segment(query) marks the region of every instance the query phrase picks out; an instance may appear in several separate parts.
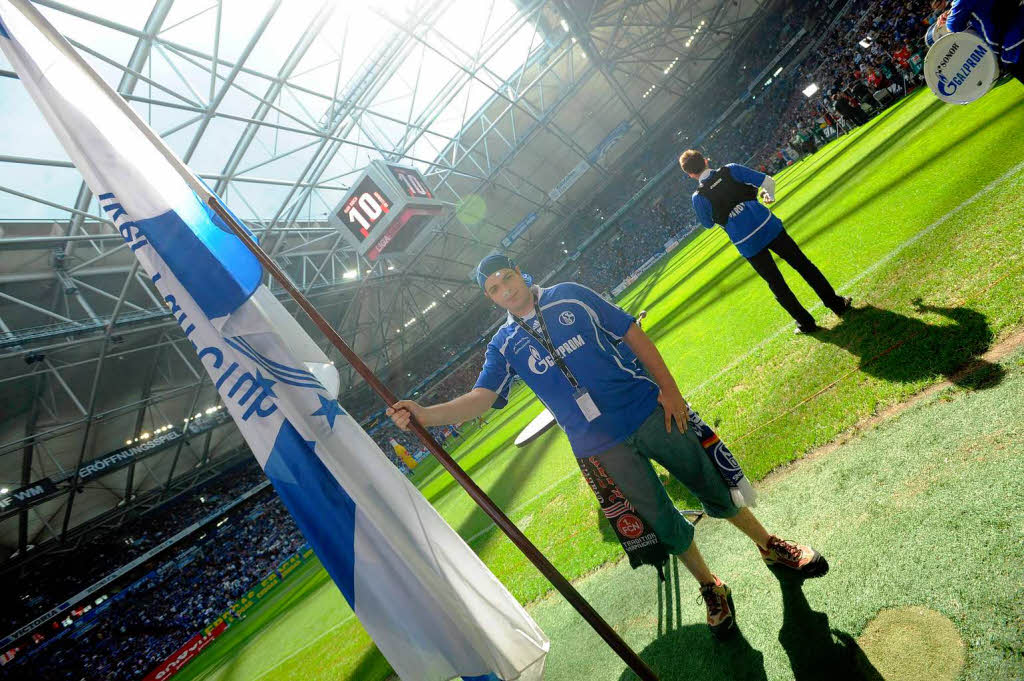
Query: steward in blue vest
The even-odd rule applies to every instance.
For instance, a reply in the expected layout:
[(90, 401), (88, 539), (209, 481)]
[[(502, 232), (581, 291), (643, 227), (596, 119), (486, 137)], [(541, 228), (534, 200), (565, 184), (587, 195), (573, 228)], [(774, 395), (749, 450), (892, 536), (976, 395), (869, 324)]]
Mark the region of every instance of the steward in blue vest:
[(811, 262), (785, 230), (782, 221), (757, 199), (759, 191), (767, 205), (774, 201), (775, 183), (772, 177), (738, 164), (731, 164), (712, 170), (701, 153), (691, 149), (680, 155), (679, 162), (683, 172), (699, 182), (692, 198), (694, 210), (704, 228), (709, 229), (717, 225), (722, 226), (739, 252), (766, 282), (778, 302), (796, 321), (795, 333), (810, 333), (820, 330), (813, 317), (801, 304), (785, 281), (772, 256), (772, 251), (785, 261), (805, 279), (826, 306), (840, 317), (852, 307), (850, 297), (840, 297), (818, 268)]
[[(769, 534), (749, 509), (757, 496), (729, 452), (696, 413), (689, 408), (656, 346), (638, 326), (634, 317), (581, 284), (562, 283), (546, 288), (530, 286), (511, 258), (496, 253), (481, 260), (476, 278), (490, 300), (507, 312), (506, 319), (487, 346), (483, 368), (473, 389), (451, 401), (426, 407), (405, 399), (391, 406), (387, 413), (398, 427), (406, 430), (414, 417), (423, 427), (460, 423), (506, 405), (513, 377), (519, 376), (551, 412), (566, 433), (575, 456), (627, 553), (650, 541), (662, 545), (667, 553), (677, 554), (700, 585), (712, 634), (723, 637), (736, 631), (731, 589), (707, 568), (693, 540), (693, 527), (673, 504), (650, 461), (657, 461), (700, 500), (708, 516), (725, 518), (755, 542), (765, 563), (791, 569), (808, 578), (826, 574), (829, 565), (816, 550)], [(724, 471), (714, 460), (725, 457), (729, 463)], [(735, 475), (728, 483), (725, 478), (729, 470)]]

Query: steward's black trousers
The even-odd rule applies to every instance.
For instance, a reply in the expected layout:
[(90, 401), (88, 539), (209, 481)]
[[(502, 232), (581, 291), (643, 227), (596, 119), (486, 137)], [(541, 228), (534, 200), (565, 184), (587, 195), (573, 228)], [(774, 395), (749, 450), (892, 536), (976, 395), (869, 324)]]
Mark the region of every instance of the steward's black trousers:
[(772, 256), (772, 251), (776, 254), (802, 276), (829, 309), (838, 314), (844, 310), (845, 304), (843, 299), (837, 295), (834, 289), (821, 272), (807, 257), (783, 228), (783, 231), (763, 249), (753, 256), (747, 258), (755, 270), (766, 282), (778, 302), (794, 319), (801, 328), (812, 328), (816, 325), (814, 319), (800, 303), (785, 281)]

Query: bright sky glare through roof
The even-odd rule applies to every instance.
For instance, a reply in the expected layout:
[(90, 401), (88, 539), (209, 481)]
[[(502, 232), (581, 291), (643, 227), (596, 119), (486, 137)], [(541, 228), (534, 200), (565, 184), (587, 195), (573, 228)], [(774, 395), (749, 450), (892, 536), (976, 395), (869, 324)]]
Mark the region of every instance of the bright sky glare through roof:
[[(279, 127), (260, 126), (233, 176), (284, 181), (281, 185), (233, 180), (225, 193), (230, 206), (243, 217), (270, 219), (282, 205), (293, 182), (314, 158), (320, 139), (309, 133), (324, 132), (348, 140), (329, 163), (302, 214), (316, 220), (333, 208), (358, 170), (379, 156), (375, 148), (395, 149), (425, 172), (463, 125), (544, 42), (510, 0), (455, 0), (439, 14), (425, 15), (427, 3), (415, 0), (393, 0), (383, 3), (332, 0), (334, 12), (288, 78), (265, 121)], [(182, 157), (190, 146), (207, 103), (217, 98), (232, 67), (222, 64), (212, 79), (209, 56), (214, 53), (217, 3), (212, 0), (176, 0), (164, 21), (156, 44), (133, 91), (133, 105)], [(83, 52), (87, 61), (116, 88), (124, 73), (115, 65), (127, 63), (153, 6), (153, 1), (128, 3), (112, 0), (78, 0), (74, 11), (100, 18), (107, 26), (39, 5), (39, 9)], [(218, 113), (248, 119), (321, 8), (321, 3), (284, 0), (216, 109)], [(68, 159), (17, 79), (0, 77), (4, 124), (0, 126), (0, 155), (64, 162)], [(75, 169), (40, 165), (0, 163), (0, 186), (66, 206), (73, 205), (81, 180)], [(272, 0), (224, 0), (220, 15), (221, 36), (217, 51), (221, 61), (236, 62), (274, 4)], [(246, 121), (214, 116), (188, 164), (201, 175), (220, 175), (246, 127)], [(67, 219), (68, 212), (0, 190), (0, 214), (5, 219)], [(378, 56), (388, 57), (397, 68), (384, 70), (361, 89), (353, 85)], [(367, 97), (352, 117), (330, 121), (333, 104), (357, 96)], [(477, 80), (462, 70), (483, 63)], [(0, 54), (0, 70), (12, 70)], [(412, 26), (412, 37), (398, 26)]]

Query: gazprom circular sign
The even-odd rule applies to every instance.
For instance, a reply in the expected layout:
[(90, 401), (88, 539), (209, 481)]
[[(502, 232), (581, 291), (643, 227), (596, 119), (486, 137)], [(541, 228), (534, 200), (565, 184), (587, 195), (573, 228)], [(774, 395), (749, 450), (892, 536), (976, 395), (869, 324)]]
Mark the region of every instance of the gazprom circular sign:
[(942, 101), (957, 104), (968, 104), (980, 98), (990, 90), (999, 73), (998, 61), (991, 49), (979, 36), (969, 32), (958, 32), (944, 35), (936, 40), (926, 55), (924, 69), (927, 85)]

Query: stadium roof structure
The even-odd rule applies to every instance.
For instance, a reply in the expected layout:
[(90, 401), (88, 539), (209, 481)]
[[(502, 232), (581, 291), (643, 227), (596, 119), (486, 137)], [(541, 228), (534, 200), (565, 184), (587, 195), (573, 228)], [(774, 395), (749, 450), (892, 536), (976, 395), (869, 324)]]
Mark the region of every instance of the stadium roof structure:
[[(370, 366), (394, 380), (406, 359), (483, 307), (469, 271), (526, 217), (529, 230), (507, 249), (515, 257), (525, 257), (613, 179), (616, 161), (642, 146), (646, 132), (671, 113), (769, 0), (326, 0), (161, 0), (127, 3), (39, 0), (36, 5), (94, 67), (259, 236), (261, 242)], [(236, 427), (219, 419), (217, 394), (176, 324), (2, 56), (0, 60), (0, 340), (0, 488), (0, 560), (18, 563), (46, 550), (73, 551), (90, 531), (113, 527), (248, 457)], [(428, 244), (407, 258), (364, 260), (326, 221), (362, 168), (378, 159), (416, 167), (448, 207)], [(358, 380), (334, 353), (343, 375), (341, 403), (366, 399)], [(172, 438), (188, 420), (202, 427), (193, 438)], [(74, 470), (98, 461), (76, 486)], [(131, 456), (109, 456), (133, 447)]]

